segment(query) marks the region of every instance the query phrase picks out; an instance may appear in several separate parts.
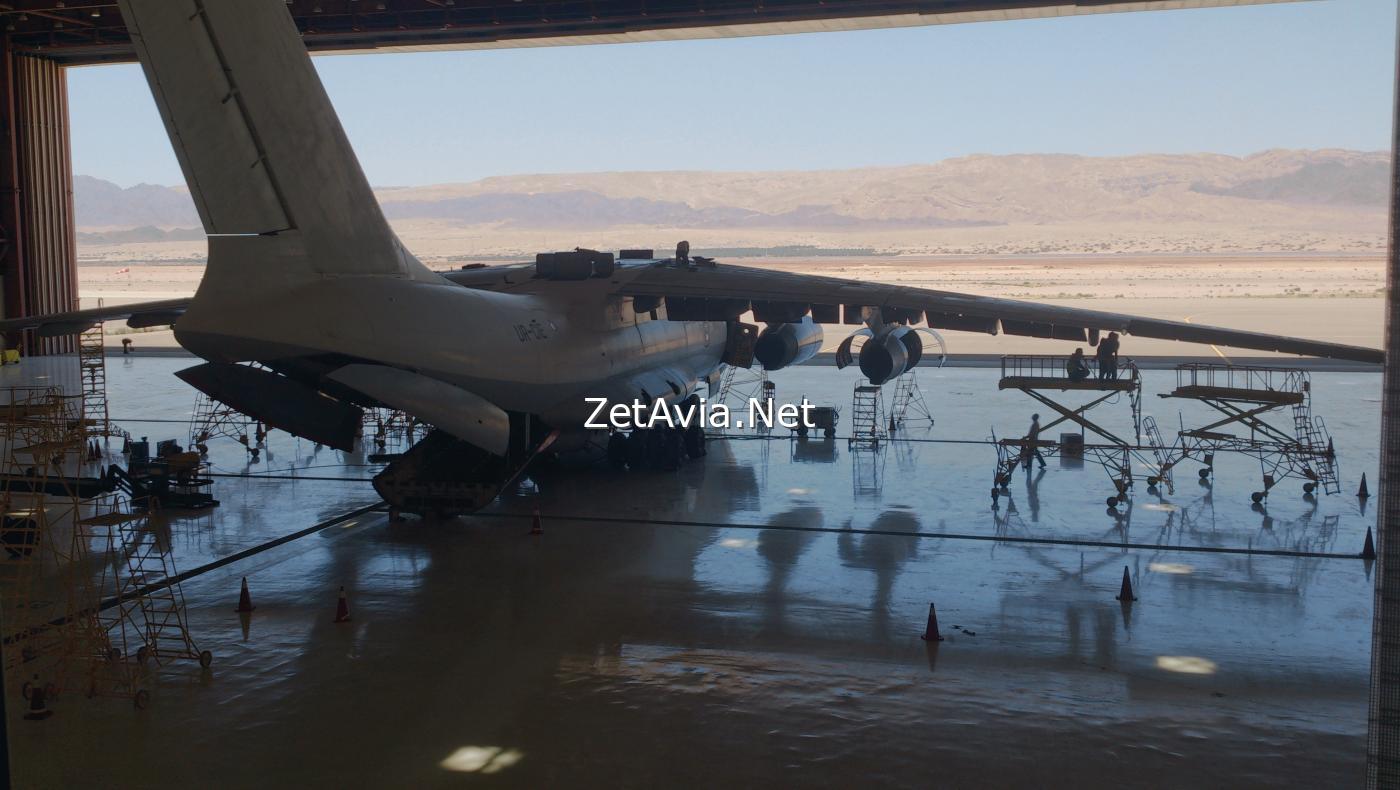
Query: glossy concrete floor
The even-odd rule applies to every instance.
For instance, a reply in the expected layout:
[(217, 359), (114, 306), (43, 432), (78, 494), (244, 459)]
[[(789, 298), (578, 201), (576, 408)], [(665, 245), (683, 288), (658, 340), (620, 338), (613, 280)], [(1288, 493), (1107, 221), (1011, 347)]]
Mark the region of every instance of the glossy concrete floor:
[[(1194, 463), (1180, 470), (1175, 492), (1151, 496), (1139, 482), (1130, 507), (1106, 513), (1107, 477), (1094, 465), (1017, 475), (995, 511), (987, 494), (996, 454), (985, 437), (1020, 435), (1036, 405), (1020, 392), (998, 392), (993, 369), (920, 371), (934, 426), (913, 427), (877, 452), (749, 434), (710, 442), (710, 456), (675, 473), (622, 473), (578, 463), (546, 469), (481, 515), (438, 524), (391, 524), (373, 512), (200, 574), (183, 584), (193, 636), (216, 656), (210, 670), (180, 662), (150, 672), (151, 706), (139, 712), (127, 701), (62, 693), (46, 722), (21, 721), (14, 677), (7, 678), (14, 773), (20, 786), (688, 786), (857, 785), (993, 787), (1332, 786), (1358, 783), (1364, 764), (1371, 591), (1366, 564), (1356, 559), (1286, 556), (1286, 552), (1355, 555), (1375, 514), (1352, 495), (1362, 472), (1376, 481), (1379, 374), (1314, 373), (1314, 404), (1335, 435), (1345, 494), (1305, 502), (1295, 481), (1280, 485), (1261, 510), (1247, 496), (1259, 487), (1257, 461), (1222, 457), (1213, 488), (1197, 484)], [(363, 453), (336, 453), (275, 433), (257, 463), (226, 438), (212, 452), (218, 479), (219, 509), (168, 523), (180, 570), (196, 568), (375, 501)], [(185, 440), (194, 394), (169, 374), (191, 360), (134, 356), (110, 360), (111, 414), (136, 435)], [(849, 405), (853, 374), (823, 367), (776, 373), (778, 398)], [(76, 381), (76, 362), (57, 358), (0, 368), (0, 385)], [(1164, 428), (1178, 425), (1180, 403), (1148, 396), (1145, 406)], [(1106, 426), (1131, 433), (1126, 401), (1100, 406)], [(934, 601), (946, 641), (934, 647), (919, 639)], [(1140, 600), (1126, 612), (1114, 598), (1126, 565)], [(234, 614), (240, 578), (247, 576), (257, 609), (249, 616)], [(332, 623), (339, 585), (348, 590), (352, 622)], [(1149, 393), (1171, 387), (1171, 372), (1147, 372)], [(544, 512), (544, 535), (527, 534), (533, 504)], [(1199, 407), (1179, 419), (1203, 422)]]

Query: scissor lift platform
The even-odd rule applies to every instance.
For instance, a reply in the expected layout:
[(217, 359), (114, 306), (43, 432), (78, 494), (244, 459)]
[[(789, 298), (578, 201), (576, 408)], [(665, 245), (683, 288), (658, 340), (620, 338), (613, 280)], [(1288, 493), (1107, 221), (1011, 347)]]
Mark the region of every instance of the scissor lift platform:
[[(999, 382), (999, 389), (1046, 389), (1086, 391), (1130, 392), (1138, 388), (1139, 384), (1135, 381), (1121, 379), (1115, 380), (1101, 380), (1094, 377), (1073, 381), (1064, 376), (1013, 376), (1002, 376)], [(1057, 359), (1064, 360), (1063, 356)]]
[[(1077, 425), (1086, 441), (1071, 448), (1043, 438), (1033, 444), (1026, 438), (997, 439), (998, 461), (992, 492), (994, 505), (1001, 490), (1007, 486), (1017, 465), (1028, 462), (1034, 450), (1038, 449), (1044, 457), (1076, 455), (1093, 460), (1103, 467), (1115, 487), (1115, 494), (1107, 499), (1110, 508), (1126, 500), (1133, 483), (1131, 458), (1146, 459), (1139, 444), (1143, 425), (1141, 410), (1141, 374), (1131, 359), (1119, 363), (1108, 378), (1100, 378), (1096, 358), (1083, 358), (1090, 374), (1084, 379), (1070, 379), (1066, 356), (1002, 356), (999, 390), (1018, 389), (1060, 415), (1040, 427), (1043, 436), (1054, 436), (1053, 429), (1065, 423)], [(1132, 442), (1121, 437), (1089, 418), (1088, 412), (1125, 394), (1127, 394), (1135, 433)], [(1056, 393), (1070, 391), (1100, 394), (1083, 405), (1072, 407), (1061, 403)], [(1090, 435), (1097, 437), (1099, 441), (1088, 441)]]
[[(1322, 417), (1311, 414), (1311, 384), (1308, 372), (1294, 368), (1188, 363), (1176, 367), (1176, 388), (1160, 397), (1194, 400), (1214, 409), (1223, 416), (1207, 425), (1189, 428), (1183, 425), (1173, 446), (1161, 448), (1164, 471), (1192, 457), (1206, 465), (1198, 471), (1202, 480), (1208, 480), (1213, 473), (1213, 459), (1218, 452), (1238, 452), (1259, 458), (1263, 488), (1250, 494), (1256, 504), (1262, 503), (1276, 484), (1290, 478), (1302, 480), (1305, 495), (1311, 495), (1319, 488), (1326, 494), (1340, 493), (1336, 453)], [(1272, 423), (1274, 411), (1292, 408), (1292, 430)]]

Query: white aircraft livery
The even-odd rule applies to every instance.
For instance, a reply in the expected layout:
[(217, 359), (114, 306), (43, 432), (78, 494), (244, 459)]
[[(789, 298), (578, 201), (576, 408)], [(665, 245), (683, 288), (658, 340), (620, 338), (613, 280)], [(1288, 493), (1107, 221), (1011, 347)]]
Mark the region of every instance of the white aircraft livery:
[[(386, 221), (282, 0), (121, 0), (120, 8), (208, 237), (208, 269), (193, 298), (0, 321), (2, 332), (73, 333), (102, 320), (126, 319), (134, 327), (172, 325), (179, 344), (206, 361), (177, 374), (199, 391), (273, 427), (338, 448), (351, 448), (364, 407), (388, 407), (411, 414), (434, 429), (375, 478), (374, 486), (391, 505), (407, 512), (452, 515), (487, 505), (540, 451), (561, 449), (582, 436), (598, 402), (694, 404), (697, 386), (729, 364), (777, 369), (809, 360), (821, 346), (823, 323), (858, 327), (838, 351), (838, 364), (854, 363), (853, 341), (860, 341), (858, 365), (871, 382), (881, 384), (920, 364), (929, 328), (1032, 336), (1095, 343), (1102, 332), (1379, 363), (1379, 350), (1012, 300), (723, 265), (690, 254), (684, 243), (668, 258), (642, 250), (605, 253), (588, 250), (540, 254), (534, 263), (435, 273), (403, 246)], [(610, 455), (660, 467), (703, 452), (703, 430), (693, 425), (612, 435)]]

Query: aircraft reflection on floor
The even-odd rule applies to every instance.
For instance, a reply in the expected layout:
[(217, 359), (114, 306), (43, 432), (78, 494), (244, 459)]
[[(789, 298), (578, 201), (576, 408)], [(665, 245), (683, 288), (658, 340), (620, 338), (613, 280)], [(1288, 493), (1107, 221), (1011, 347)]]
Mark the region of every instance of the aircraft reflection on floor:
[[(853, 523), (848, 519), (845, 530), (837, 536), (838, 555), (843, 566), (871, 571), (875, 577), (874, 594), (870, 606), (872, 630), (871, 636), (881, 642), (890, 640), (893, 634), (891, 626), (892, 590), (896, 579), (905, 564), (919, 556), (919, 543), (917, 539), (903, 539), (886, 535), (862, 535), (858, 537), (849, 531)], [(920, 520), (911, 510), (888, 510), (879, 514), (869, 526), (869, 529), (914, 534), (921, 531)]]

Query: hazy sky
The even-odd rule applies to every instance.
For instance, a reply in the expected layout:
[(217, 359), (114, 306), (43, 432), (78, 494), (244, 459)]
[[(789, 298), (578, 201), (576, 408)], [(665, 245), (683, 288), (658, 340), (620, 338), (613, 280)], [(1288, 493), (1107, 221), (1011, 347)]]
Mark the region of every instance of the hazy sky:
[[(1394, 0), (1335, 1), (736, 39), (485, 51), (317, 57), (315, 62), (372, 183), (382, 185), (439, 183), (515, 173), (682, 169), (766, 170), (834, 168), (930, 162), (963, 154), (1061, 152), (1091, 154), (1204, 151), (1240, 155), (1275, 147), (1388, 149), (1396, 28)], [(184, 182), (139, 69), (133, 65), (70, 69), (74, 171), (123, 184)]]

